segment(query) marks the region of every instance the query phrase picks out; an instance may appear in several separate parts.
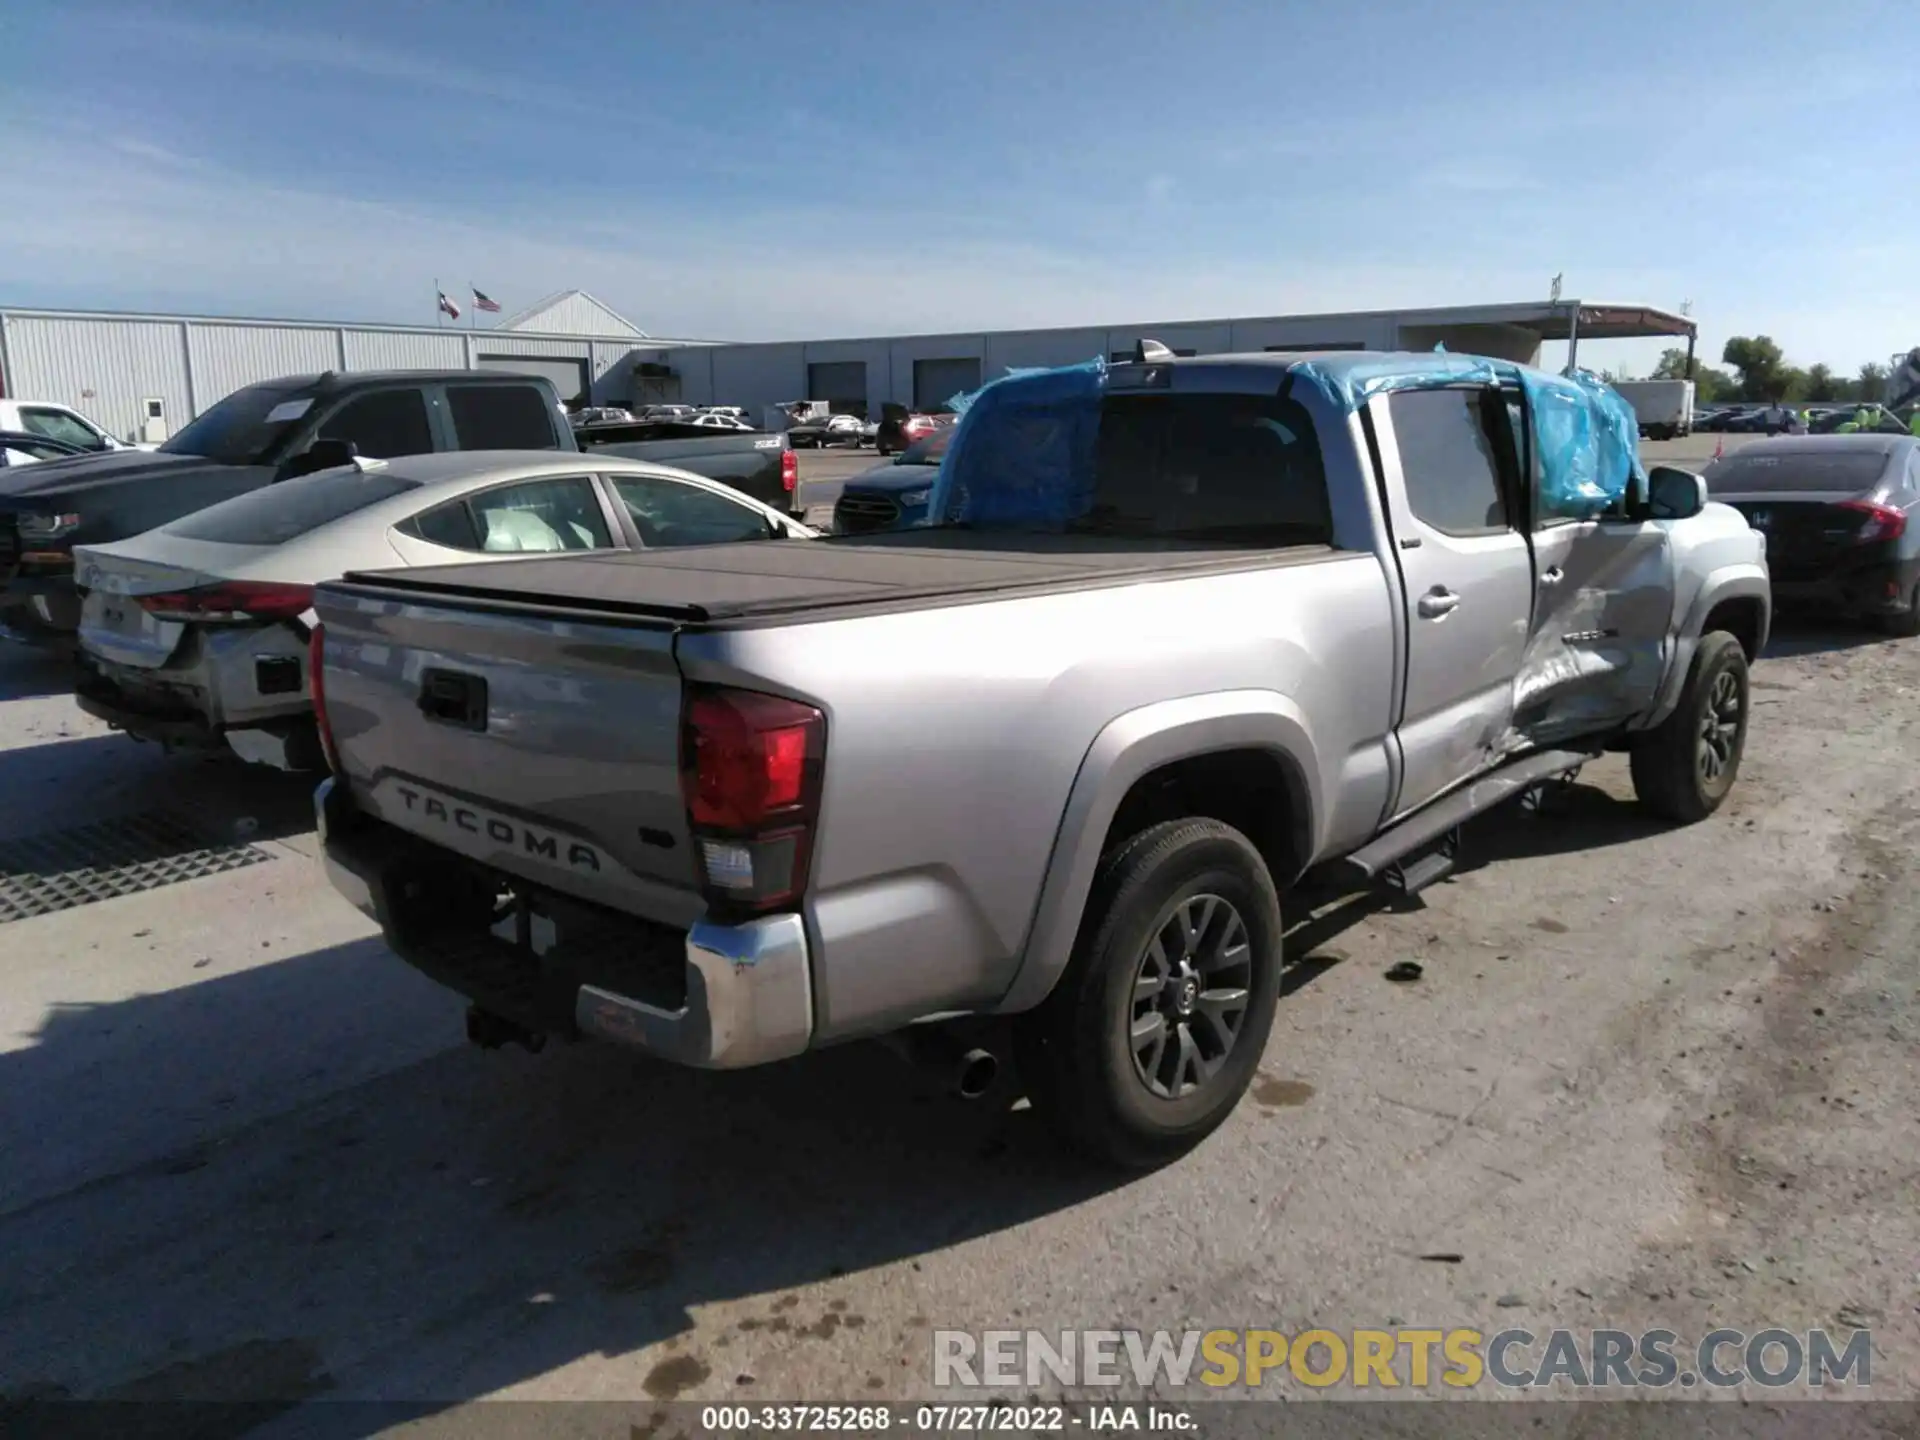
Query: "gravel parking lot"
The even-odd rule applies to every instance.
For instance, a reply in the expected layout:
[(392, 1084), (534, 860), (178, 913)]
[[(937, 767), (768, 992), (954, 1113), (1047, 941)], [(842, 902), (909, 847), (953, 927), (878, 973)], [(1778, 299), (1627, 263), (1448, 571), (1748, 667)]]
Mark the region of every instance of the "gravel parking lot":
[[(1463, 872), (1398, 911), (1356, 897), (1293, 897), (1289, 985), (1259, 1081), (1233, 1121), (1197, 1152), (1154, 1176), (1121, 1181), (1075, 1169), (1019, 1103), (1017, 1083), (972, 1106), (948, 1099), (877, 1047), (849, 1047), (755, 1073), (695, 1075), (595, 1047), (482, 1053), (463, 1045), (460, 1002), (404, 968), (317, 874), (304, 782), (135, 746), (77, 712), (57, 663), (10, 645), (0, 658), (0, 1048), (0, 1394), (291, 1400), (305, 1396), (431, 1401), (452, 1435), (481, 1398), (906, 1398), (930, 1393), (929, 1332), (938, 1328), (1455, 1325), (1645, 1329), (1872, 1328), (1876, 1396), (1920, 1395), (1920, 990), (1908, 862), (1919, 836), (1920, 643), (1787, 625), (1755, 672), (1753, 737), (1732, 801), (1701, 827), (1665, 830), (1636, 811), (1620, 759), (1591, 766), (1552, 813), (1496, 812), (1470, 829)], [(825, 491), (873, 455), (803, 454), (803, 483)], [(119, 867), (91, 894), (72, 880), (76, 860)], [(1384, 979), (1405, 960), (1422, 969), (1411, 984)], [(1712, 453), (1707, 436), (1663, 450)], [(1268, 1394), (1312, 1393), (1269, 1376)]]

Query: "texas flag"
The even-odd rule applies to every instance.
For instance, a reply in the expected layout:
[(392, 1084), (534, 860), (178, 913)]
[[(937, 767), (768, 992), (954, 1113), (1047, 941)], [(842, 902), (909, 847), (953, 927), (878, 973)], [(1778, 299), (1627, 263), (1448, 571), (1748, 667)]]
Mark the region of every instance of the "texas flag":
[(438, 309), (453, 319), (458, 319), (461, 313), (460, 308), (442, 291), (438, 291)]
[(500, 304), (476, 288), (470, 286), (474, 306), (479, 312), (498, 313), (501, 309)]

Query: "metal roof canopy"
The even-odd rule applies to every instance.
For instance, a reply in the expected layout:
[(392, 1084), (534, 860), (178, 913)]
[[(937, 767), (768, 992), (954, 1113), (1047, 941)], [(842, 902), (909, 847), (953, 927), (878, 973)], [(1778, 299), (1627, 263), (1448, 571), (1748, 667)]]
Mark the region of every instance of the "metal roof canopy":
[(1471, 316), (1481, 322), (1506, 323), (1535, 332), (1542, 341), (1565, 341), (1568, 345), (1568, 367), (1576, 366), (1579, 341), (1584, 339), (1686, 338), (1686, 376), (1693, 379), (1698, 328), (1693, 318), (1645, 305), (1573, 300), (1480, 307), (1458, 307), (1400, 314), (1403, 323), (1461, 323)]
[(1535, 331), (1543, 341), (1575, 341), (1580, 338), (1615, 339), (1697, 336), (1697, 323), (1691, 318), (1644, 305), (1577, 301), (1462, 307), (1395, 312), (1404, 323), (1507, 323)]

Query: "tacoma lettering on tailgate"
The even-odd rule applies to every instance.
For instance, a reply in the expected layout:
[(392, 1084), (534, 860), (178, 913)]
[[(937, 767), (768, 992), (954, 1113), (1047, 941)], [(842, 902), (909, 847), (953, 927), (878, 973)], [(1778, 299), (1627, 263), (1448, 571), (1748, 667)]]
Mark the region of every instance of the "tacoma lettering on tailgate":
[(411, 814), (472, 835), (484, 835), (497, 843), (521, 850), (530, 856), (598, 873), (603, 868), (597, 851), (589, 845), (415, 788), (397, 784), (393, 791), (398, 794)]

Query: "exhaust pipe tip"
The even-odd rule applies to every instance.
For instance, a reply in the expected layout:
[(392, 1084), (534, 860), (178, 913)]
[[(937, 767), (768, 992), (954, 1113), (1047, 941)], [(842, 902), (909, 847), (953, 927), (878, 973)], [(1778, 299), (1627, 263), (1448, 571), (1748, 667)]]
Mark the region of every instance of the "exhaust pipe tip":
[(966, 1101), (978, 1100), (991, 1090), (998, 1076), (1000, 1061), (994, 1051), (981, 1047), (963, 1048), (950, 1031), (927, 1024), (881, 1038), (881, 1043), (905, 1061), (937, 1077), (947, 1092)]
[(965, 1053), (959, 1060), (954, 1082), (954, 1092), (960, 1098), (968, 1101), (979, 1100), (991, 1089), (998, 1073), (999, 1063), (997, 1056), (987, 1049), (975, 1048)]

